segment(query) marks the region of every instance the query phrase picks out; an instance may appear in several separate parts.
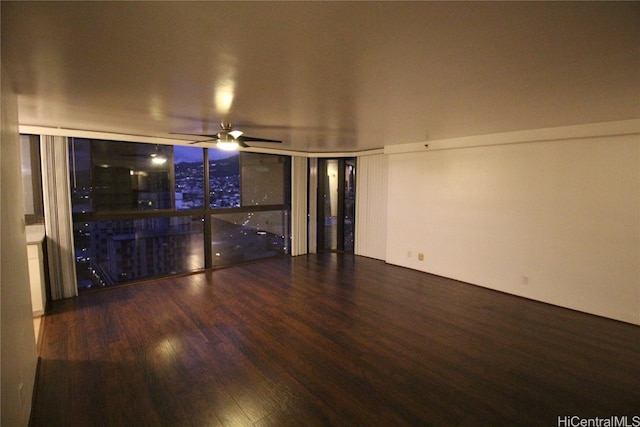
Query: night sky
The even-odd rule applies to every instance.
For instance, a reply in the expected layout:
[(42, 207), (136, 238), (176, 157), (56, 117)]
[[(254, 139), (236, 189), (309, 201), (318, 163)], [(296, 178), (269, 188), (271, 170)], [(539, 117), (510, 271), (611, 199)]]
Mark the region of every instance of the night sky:
[[(184, 162), (201, 162), (203, 157), (202, 148), (196, 147), (174, 146), (174, 158), (176, 164)], [(237, 154), (237, 152), (230, 152), (221, 150), (214, 148), (209, 148), (209, 160), (217, 160), (227, 158)]]

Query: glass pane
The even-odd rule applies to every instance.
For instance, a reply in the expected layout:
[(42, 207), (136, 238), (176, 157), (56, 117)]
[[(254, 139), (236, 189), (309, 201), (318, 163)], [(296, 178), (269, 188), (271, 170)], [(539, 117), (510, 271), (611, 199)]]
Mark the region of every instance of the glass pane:
[(355, 213), (355, 185), (356, 163), (355, 159), (345, 159), (345, 180), (344, 184), (345, 188), (344, 213), (344, 251), (354, 251), (354, 245)]
[(339, 176), (338, 172), (339, 160), (326, 160), (326, 174), (325, 178), (324, 207), (324, 240), (325, 244), (323, 249), (332, 250), (337, 250), (338, 220), (338, 208), (339, 204), (338, 195), (338, 182)]
[(341, 251), (354, 251), (355, 215), (356, 169), (356, 158), (342, 158), (340, 159), (318, 159), (318, 199), (317, 246), (318, 250)]
[(162, 217), (126, 220), (74, 222), (74, 242), (79, 290), (115, 285), (150, 278), (192, 271), (204, 268), (203, 221), (202, 216), (182, 217)]
[(230, 154), (219, 149), (209, 148), (210, 193), (210, 207), (215, 208), (227, 208), (240, 206), (240, 178), (239, 157), (239, 153)]
[(195, 147), (174, 146), (175, 176), (175, 205), (176, 209), (181, 210), (195, 209), (204, 207), (203, 149)]
[(88, 139), (74, 138), (69, 138), (69, 154), (70, 176), (72, 212), (77, 213), (84, 213), (93, 212), (93, 189), (91, 167), (90, 142)]
[(172, 209), (173, 205), (172, 200), (174, 194), (173, 175), (173, 147), (169, 146), (137, 143), (96, 140), (90, 140), (93, 192), (93, 211), (116, 211), (139, 210)]
[(32, 164), (30, 137), (29, 135), (20, 135), (22, 178), (24, 197), (24, 211), (25, 215), (33, 215), (36, 213), (34, 205), (33, 182), (32, 171), (31, 162)]
[(215, 214), (211, 216), (212, 222), (212, 262), (213, 266), (227, 265), (276, 256), (289, 253), (289, 226), (288, 211), (284, 210), (243, 213)]
[(44, 210), (42, 184), (42, 178), (40, 160), (40, 137), (36, 135), (30, 135), (20, 134), (22, 177), (24, 204), (25, 222), (28, 225), (44, 223)]
[(242, 173), (241, 177), (242, 187), (242, 206), (263, 205), (275, 205), (288, 203), (288, 190), (289, 192), (288, 178), (290, 175), (289, 158), (282, 156), (265, 154), (242, 152), (241, 157)]

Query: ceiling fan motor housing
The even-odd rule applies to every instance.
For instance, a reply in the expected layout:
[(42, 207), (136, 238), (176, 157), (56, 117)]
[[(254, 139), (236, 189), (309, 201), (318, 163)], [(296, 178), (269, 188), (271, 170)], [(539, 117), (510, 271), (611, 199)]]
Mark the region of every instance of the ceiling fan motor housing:
[(220, 132), (218, 132), (216, 136), (218, 141), (218, 142), (229, 143), (236, 142), (236, 139), (230, 132), (224, 131)]

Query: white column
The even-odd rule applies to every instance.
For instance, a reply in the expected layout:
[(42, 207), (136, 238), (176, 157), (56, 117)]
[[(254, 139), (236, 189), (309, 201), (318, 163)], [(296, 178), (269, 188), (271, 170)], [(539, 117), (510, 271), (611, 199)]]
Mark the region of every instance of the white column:
[(293, 256), (303, 255), (307, 253), (307, 157), (292, 157), (291, 202), (291, 227), (292, 231), (291, 254)]

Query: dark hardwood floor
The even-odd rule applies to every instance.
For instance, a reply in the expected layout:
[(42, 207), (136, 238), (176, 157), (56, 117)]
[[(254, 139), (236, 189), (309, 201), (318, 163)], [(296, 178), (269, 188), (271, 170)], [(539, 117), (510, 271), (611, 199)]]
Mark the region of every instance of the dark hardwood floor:
[(434, 425), (493, 426), (521, 425), (558, 426), (558, 416), (601, 417), (640, 415), (640, 327), (543, 304), (364, 258), (347, 255), (323, 254), (275, 260), (88, 294), (55, 303), (46, 315), (31, 426), (426, 426)]

